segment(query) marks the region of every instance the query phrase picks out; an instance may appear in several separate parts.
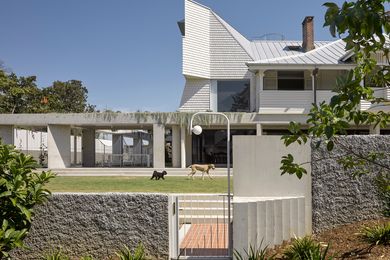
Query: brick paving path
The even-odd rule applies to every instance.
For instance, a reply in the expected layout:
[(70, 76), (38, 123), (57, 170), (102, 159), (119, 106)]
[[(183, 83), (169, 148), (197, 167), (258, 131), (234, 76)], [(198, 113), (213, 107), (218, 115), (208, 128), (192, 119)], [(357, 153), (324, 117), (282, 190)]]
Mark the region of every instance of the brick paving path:
[(192, 224), (180, 245), (180, 249), (181, 255), (186, 256), (222, 256), (227, 255), (228, 241), (228, 228), (227, 224), (205, 223), (203, 224)]

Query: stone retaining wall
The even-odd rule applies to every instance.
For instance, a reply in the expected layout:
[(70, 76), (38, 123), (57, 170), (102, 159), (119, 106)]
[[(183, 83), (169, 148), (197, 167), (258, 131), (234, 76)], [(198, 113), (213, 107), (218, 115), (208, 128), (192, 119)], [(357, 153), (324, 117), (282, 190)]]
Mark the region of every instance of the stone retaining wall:
[(16, 259), (40, 259), (41, 255), (53, 249), (62, 248), (61, 251), (76, 259), (86, 255), (91, 255), (98, 259), (106, 259), (110, 256), (115, 256), (114, 252), (126, 245), (130, 248), (135, 248), (141, 241), (149, 254), (156, 259), (168, 259), (169, 249), (168, 204), (168, 195), (156, 194), (105, 193), (101, 194), (54, 194), (46, 204), (36, 208), (36, 213), (30, 233), (25, 241), (32, 250), (16, 250), (11, 255)]
[[(370, 174), (360, 177), (354, 178), (340, 166), (337, 161), (339, 157), (345, 155), (345, 151), (336, 147), (330, 154), (324, 146), (318, 149), (314, 149), (314, 141), (312, 144), (312, 154), (311, 158), (312, 164), (312, 187), (313, 231), (316, 232), (339, 225), (367, 219), (376, 218), (382, 216), (383, 208), (383, 202), (379, 194), (378, 189), (375, 183), (375, 179), (379, 171), (379, 167), (372, 167)], [(362, 154), (367, 154), (371, 151), (378, 151), (390, 153), (390, 136), (348, 136), (337, 138), (341, 143)], [(385, 164), (390, 165), (389, 156), (380, 161)]]

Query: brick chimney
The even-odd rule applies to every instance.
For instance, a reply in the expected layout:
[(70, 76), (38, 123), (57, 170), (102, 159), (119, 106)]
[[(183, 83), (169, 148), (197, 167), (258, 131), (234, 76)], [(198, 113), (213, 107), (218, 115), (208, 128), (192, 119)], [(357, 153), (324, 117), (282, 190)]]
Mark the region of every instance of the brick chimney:
[(303, 41), (302, 45), (304, 52), (306, 52), (314, 49), (315, 48), (314, 43), (314, 23), (313, 21), (314, 17), (312, 16), (306, 16), (302, 23)]

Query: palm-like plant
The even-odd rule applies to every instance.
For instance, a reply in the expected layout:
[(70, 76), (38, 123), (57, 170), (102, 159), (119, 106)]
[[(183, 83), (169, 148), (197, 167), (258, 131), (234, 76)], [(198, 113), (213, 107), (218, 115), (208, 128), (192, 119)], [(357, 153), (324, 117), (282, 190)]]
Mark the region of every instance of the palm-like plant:
[(141, 242), (134, 251), (132, 251), (126, 246), (120, 250), (121, 251), (115, 253), (118, 257), (121, 260), (144, 260), (146, 259), (144, 246), (143, 246)]

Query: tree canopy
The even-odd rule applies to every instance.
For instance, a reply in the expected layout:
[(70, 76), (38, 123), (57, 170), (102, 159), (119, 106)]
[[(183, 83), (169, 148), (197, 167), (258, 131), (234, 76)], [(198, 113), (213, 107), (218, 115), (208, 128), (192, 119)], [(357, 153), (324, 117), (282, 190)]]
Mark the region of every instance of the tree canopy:
[(35, 76), (24, 77), (18, 76), (14, 73), (8, 73), (0, 68), (0, 113), (50, 113), (54, 112), (61, 113), (75, 113), (90, 112), (94, 111), (95, 107), (87, 102), (88, 92), (87, 88), (83, 85), (81, 81), (75, 80), (71, 80), (64, 82), (56, 81), (50, 86), (42, 89), (37, 86)]

